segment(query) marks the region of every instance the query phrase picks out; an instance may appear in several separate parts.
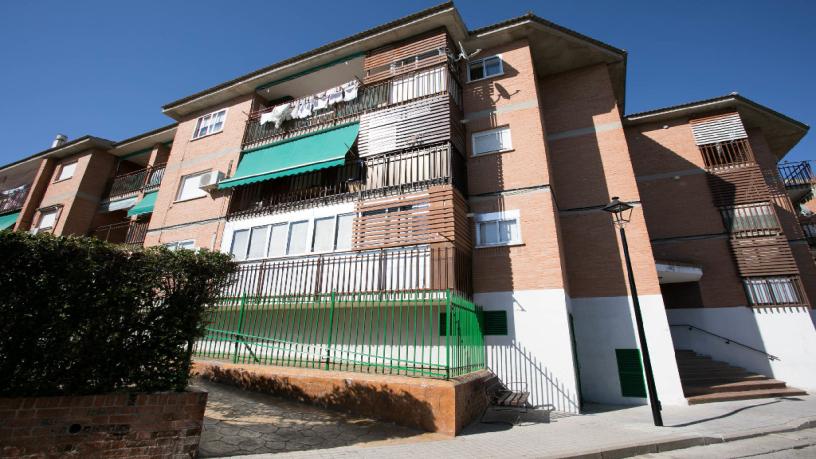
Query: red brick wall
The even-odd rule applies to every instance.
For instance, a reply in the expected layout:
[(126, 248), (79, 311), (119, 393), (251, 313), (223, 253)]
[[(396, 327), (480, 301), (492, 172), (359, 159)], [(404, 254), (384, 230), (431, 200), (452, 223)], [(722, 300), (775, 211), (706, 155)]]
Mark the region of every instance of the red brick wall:
[[(565, 262), (568, 274), (569, 294), (573, 297), (613, 296), (626, 294), (625, 268), (616, 229), (612, 226), (610, 216), (596, 207), (607, 204), (611, 196), (618, 196), (625, 201), (639, 201), (640, 199), (619, 109), (613, 91), (608, 69), (605, 65), (596, 65), (540, 79), (541, 108), (546, 128), (551, 181), (559, 212)], [(636, 208), (626, 229), (639, 295), (656, 294), (660, 292), (648, 233), (642, 212)]]
[(178, 455), (193, 457), (197, 451), (207, 397), (205, 392), (171, 392), (152, 394), (122, 394), (17, 398), (0, 398), (0, 443), (3, 457), (43, 456), (104, 457), (174, 457)]
[[(179, 123), (169, 156), (166, 169), (149, 225), (150, 230), (171, 227), (160, 231), (152, 231), (147, 234), (144, 246), (149, 246), (184, 240), (194, 240), (196, 248), (218, 249), (223, 229), (223, 221), (184, 226), (176, 226), (209, 219), (217, 219), (226, 216), (230, 195), (229, 191), (215, 191), (202, 197), (184, 201), (176, 201), (181, 178), (186, 175), (209, 170), (234, 173), (237, 167), (247, 114), (251, 111), (252, 96), (244, 96), (188, 117)], [(192, 136), (198, 117), (222, 108), (228, 109), (222, 132), (193, 140)]]

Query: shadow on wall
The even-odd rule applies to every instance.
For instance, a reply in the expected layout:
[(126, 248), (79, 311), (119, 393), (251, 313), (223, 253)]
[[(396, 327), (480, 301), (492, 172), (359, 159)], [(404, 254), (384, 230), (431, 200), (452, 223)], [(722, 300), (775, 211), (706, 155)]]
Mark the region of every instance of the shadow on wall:
[(487, 362), (488, 368), (496, 374), (505, 386), (513, 390), (530, 392), (530, 402), (534, 407), (571, 413), (579, 413), (579, 401), (578, 394), (572, 393), (564, 384), (560, 383), (550, 370), (522, 345), (511, 338), (490, 337), (490, 342), (486, 344)]
[[(331, 390), (320, 396), (311, 395), (299, 387), (291, 383), (289, 377), (271, 377), (236, 369), (208, 366), (200, 376), (211, 381), (236, 386), (245, 390), (269, 394), (342, 412), (348, 412), (418, 428), (431, 432), (438, 430), (430, 403), (418, 399), (406, 391), (397, 392), (384, 385), (377, 387), (356, 383), (346, 379), (344, 387), (333, 386)], [(311, 382), (316, 385), (321, 383)]]
[[(772, 365), (764, 354), (749, 350), (717, 337), (677, 325), (689, 324), (762, 350), (766, 351), (757, 316), (761, 311), (745, 306), (748, 302), (740, 278), (728, 232), (717, 207), (733, 206), (738, 203), (767, 201), (771, 198), (764, 186), (738, 187), (725, 175), (712, 174), (643, 134), (631, 131), (626, 137), (641, 154), (632, 157), (640, 191), (646, 222), (660, 231), (651, 230), (653, 251), (656, 259), (696, 265), (702, 268), (702, 278), (697, 282), (662, 284), (661, 290), (666, 308), (675, 349), (688, 349), (769, 376), (774, 377)], [(646, 157), (650, 164), (660, 164), (664, 173), (653, 175), (647, 164), (639, 164)], [(677, 221), (677, 214), (693, 217), (669, 228), (662, 222)], [(694, 236), (692, 240), (676, 238), (683, 236)], [(659, 127), (646, 125), (645, 129), (659, 129)]]

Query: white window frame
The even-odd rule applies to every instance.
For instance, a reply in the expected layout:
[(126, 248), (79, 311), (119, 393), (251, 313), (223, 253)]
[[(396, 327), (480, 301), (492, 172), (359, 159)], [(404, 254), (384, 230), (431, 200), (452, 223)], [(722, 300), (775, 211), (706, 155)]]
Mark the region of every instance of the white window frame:
[[(251, 228), (246, 228), (242, 229), (233, 231), (232, 235), (232, 239), (230, 244), (229, 253), (236, 261), (246, 261), (249, 248), (251, 232)], [(239, 257), (235, 252), (236, 235), (243, 232), (247, 233), (246, 234), (247, 240), (246, 247), (243, 254)]]
[(182, 199), (181, 195), (186, 179), (196, 176), (200, 177), (212, 171), (212, 168), (207, 170), (201, 171), (189, 174), (182, 175), (180, 178), (177, 190), (175, 202), (180, 202), (187, 201), (204, 197), (208, 195), (208, 193), (199, 187), (197, 188), (202, 194), (191, 197), (183, 198)]
[[(36, 228), (34, 228), (32, 232), (36, 234), (43, 232), (53, 232), (56, 227), (58, 223), (61, 212), (61, 206), (53, 206), (45, 208), (38, 210), (38, 219)], [(42, 226), (44, 216), (47, 214), (51, 214), (53, 212), (54, 216), (54, 220), (51, 226), (45, 227)]]
[[(511, 130), (509, 126), (502, 126), (497, 128), (471, 133), (471, 156), (474, 157), (492, 154), (508, 152), (513, 150)], [(502, 148), (498, 150), (494, 150), (481, 152), (476, 151), (476, 138), (492, 135), (499, 132), (506, 132), (506, 146), (504, 140), (504, 133), (502, 136)]]
[(195, 239), (185, 239), (187, 240), (182, 240), (161, 244), (169, 250), (174, 251), (178, 250), (182, 244), (192, 244), (192, 247), (187, 250), (196, 250), (195, 243)]
[[(222, 132), (226, 123), (228, 112), (228, 108), (224, 108), (209, 113), (201, 116), (197, 118), (192, 135), (191, 140), (195, 140)], [(201, 126), (205, 118), (209, 118), (211, 121), (216, 116), (223, 112), (223, 118), (221, 126), (218, 131), (211, 131), (212, 124), (207, 126), (207, 132), (199, 135), (199, 131)]]
[[(496, 54), (494, 55), (485, 57), (468, 63), (466, 69), (468, 82), (473, 82), (485, 80), (492, 78), (499, 77), (504, 75), (504, 71), (503, 60), (502, 54)], [(486, 72), (486, 68), (484, 64), (485, 61), (492, 58), (498, 58), (499, 62), (499, 73), (487, 76)], [(482, 65), (482, 69), (484, 76), (480, 78), (472, 79), (470, 70), (472, 65), (478, 63)]]
[[(53, 183), (69, 180), (74, 176), (76, 172), (76, 168), (78, 164), (78, 160), (66, 162), (61, 164), (57, 175)], [(65, 177), (62, 176), (65, 170), (66, 166), (74, 166), (69, 176)]]
[[(492, 212), (488, 213), (474, 214), (473, 219), (475, 224), (476, 248), (494, 247), (505, 246), (510, 246), (523, 244), (520, 215), (520, 211), (516, 209), (514, 210), (508, 210), (500, 212)], [(516, 224), (516, 238), (509, 241), (486, 244), (481, 242), (482, 238), (480, 232), (480, 224), (485, 223), (507, 221), (515, 220)]]

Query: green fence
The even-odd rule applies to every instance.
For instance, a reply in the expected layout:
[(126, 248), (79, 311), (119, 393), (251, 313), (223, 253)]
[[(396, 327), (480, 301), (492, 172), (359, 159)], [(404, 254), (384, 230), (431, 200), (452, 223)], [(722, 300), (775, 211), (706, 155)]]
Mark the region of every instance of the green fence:
[(235, 363), (266, 364), (322, 369), (443, 378), (459, 376), (485, 367), (485, 353), (482, 329), (482, 309), (451, 290), (421, 290), (396, 292), (261, 296), (224, 297), (210, 314), (206, 336), (195, 344), (196, 356), (219, 359), (228, 359)]

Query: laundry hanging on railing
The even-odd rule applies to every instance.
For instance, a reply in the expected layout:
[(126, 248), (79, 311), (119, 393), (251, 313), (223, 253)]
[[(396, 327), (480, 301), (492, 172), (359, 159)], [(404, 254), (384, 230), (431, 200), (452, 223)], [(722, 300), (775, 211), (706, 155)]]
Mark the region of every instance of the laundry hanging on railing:
[(356, 98), (358, 89), (360, 84), (358, 80), (353, 80), (346, 83), (341, 86), (343, 90), (343, 101), (350, 101)]
[(315, 112), (344, 101), (347, 102), (357, 98), (360, 80), (353, 80), (338, 86), (330, 89), (324, 92), (309, 96), (290, 102), (275, 106), (271, 111), (261, 114), (258, 124), (263, 125), (270, 122), (274, 123), (277, 130), (283, 122), (290, 119), (302, 119), (307, 118)]
[(343, 92), (342, 87), (338, 87), (332, 88), (326, 91), (327, 101), (328, 105), (331, 106), (342, 101), (343, 99)]
[(293, 109), (292, 104), (288, 103), (276, 106), (269, 112), (261, 114), (259, 124), (263, 125), (269, 122), (274, 122), (276, 130), (280, 127), (284, 120), (291, 119), (291, 114)]

